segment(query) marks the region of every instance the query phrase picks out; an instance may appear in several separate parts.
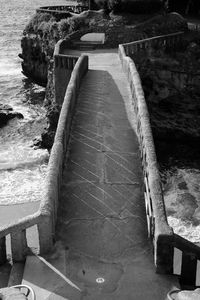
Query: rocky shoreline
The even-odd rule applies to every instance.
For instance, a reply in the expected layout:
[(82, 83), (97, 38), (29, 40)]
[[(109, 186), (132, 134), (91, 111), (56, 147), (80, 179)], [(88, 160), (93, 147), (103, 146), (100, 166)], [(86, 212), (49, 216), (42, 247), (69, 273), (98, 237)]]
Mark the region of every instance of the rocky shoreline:
[(6, 125), (9, 121), (10, 120), (14, 118), (23, 119), (23, 114), (22, 114), (19, 112), (14, 111), (12, 107), (11, 106), (6, 104), (0, 103), (0, 128)]

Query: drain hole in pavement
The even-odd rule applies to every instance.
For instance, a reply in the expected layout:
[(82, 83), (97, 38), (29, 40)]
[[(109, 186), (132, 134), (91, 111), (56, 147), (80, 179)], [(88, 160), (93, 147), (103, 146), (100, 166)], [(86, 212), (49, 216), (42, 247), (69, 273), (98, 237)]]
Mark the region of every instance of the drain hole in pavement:
[(97, 277), (96, 282), (102, 284), (100, 283), (104, 283), (105, 279), (103, 278), (98, 278)]

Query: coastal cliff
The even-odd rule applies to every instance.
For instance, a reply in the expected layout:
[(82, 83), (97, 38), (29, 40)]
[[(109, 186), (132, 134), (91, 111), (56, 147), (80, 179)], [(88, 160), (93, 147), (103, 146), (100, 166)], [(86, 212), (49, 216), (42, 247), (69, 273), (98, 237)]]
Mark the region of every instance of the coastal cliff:
[(35, 82), (42, 86), (46, 86), (47, 82), (47, 74), (48, 62), (49, 58), (43, 47), (44, 41), (38, 36), (33, 34), (30, 36), (24, 36), (21, 43), (22, 49), (22, 53), (19, 57), (23, 59), (22, 66), (22, 71), (24, 75), (30, 78)]
[(43, 13), (45, 14), (36, 13), (29, 22), (24, 30), (23, 35), (21, 42), (22, 54), (19, 55), (22, 60), (22, 70), (25, 75), (40, 85), (46, 86), (48, 81), (48, 67), (53, 55), (54, 49), (56, 43), (60, 37), (55, 27), (56, 20), (51, 14)]
[(73, 16), (62, 19), (57, 19), (53, 14), (39, 11), (34, 15), (27, 25), (23, 33), (23, 37), (21, 42), (22, 54), (20, 54), (20, 58), (22, 58), (22, 69), (24, 74), (29, 77), (42, 86), (46, 86), (48, 79), (48, 73), (49, 63), (53, 55), (55, 45), (59, 39), (69, 39), (73, 48), (73, 42), (79, 40), (82, 35), (91, 32), (101, 32), (105, 33), (105, 43), (100, 47), (109, 48), (117, 48), (119, 44), (141, 39), (147, 37), (173, 32), (186, 29), (186, 22), (177, 14), (170, 14), (166, 15), (160, 14), (151, 14), (133, 15), (128, 13), (124, 14), (114, 14), (112, 11), (110, 14), (106, 14), (104, 10), (102, 9), (98, 11), (84, 11), (79, 14), (73, 14)]
[(41, 140), (36, 140), (35, 145), (50, 149), (52, 145), (59, 115), (60, 107), (55, 102), (54, 97), (53, 66), (53, 54), (55, 45), (59, 39), (67, 39), (69, 42), (69, 47), (73, 48), (75, 41), (80, 40), (81, 36), (90, 32), (105, 32), (105, 42), (100, 46), (106, 48), (117, 48), (120, 43), (130, 42), (152, 36), (182, 30), (186, 28), (186, 23), (184, 19), (177, 14), (151, 14), (137, 15), (127, 14), (116, 14), (112, 12), (108, 14), (102, 9), (98, 11), (84, 11), (79, 14), (73, 14), (73, 16), (63, 19), (59, 19), (51, 13), (43, 12), (38, 11), (29, 22), (24, 30), (21, 44), (23, 53), (19, 55), (23, 59), (22, 64), (23, 73), (39, 84), (46, 87), (46, 95), (44, 104), (47, 108), (48, 128), (46, 128)]

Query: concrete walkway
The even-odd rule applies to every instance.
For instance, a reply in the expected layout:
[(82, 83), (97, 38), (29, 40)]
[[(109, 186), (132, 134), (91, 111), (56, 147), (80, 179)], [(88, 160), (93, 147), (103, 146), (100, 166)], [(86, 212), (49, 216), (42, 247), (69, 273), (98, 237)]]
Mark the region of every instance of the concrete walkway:
[[(102, 52), (96, 51), (89, 53), (90, 69), (84, 80), (80, 91), (77, 108), (72, 127), (69, 157), (65, 164), (63, 183), (61, 189), (61, 199), (59, 208), (56, 234), (57, 240), (61, 242), (65, 250), (66, 275), (80, 290), (69, 288), (65, 288), (65, 298), (72, 300), (76, 299), (89, 300), (159, 300), (166, 299), (167, 292), (177, 283), (174, 278), (155, 274), (151, 244), (147, 238), (147, 233), (144, 201), (142, 187), (142, 176), (137, 137), (128, 120), (125, 105), (131, 101), (127, 81), (122, 71), (119, 59), (116, 51)], [(127, 108), (131, 107), (127, 104)]]

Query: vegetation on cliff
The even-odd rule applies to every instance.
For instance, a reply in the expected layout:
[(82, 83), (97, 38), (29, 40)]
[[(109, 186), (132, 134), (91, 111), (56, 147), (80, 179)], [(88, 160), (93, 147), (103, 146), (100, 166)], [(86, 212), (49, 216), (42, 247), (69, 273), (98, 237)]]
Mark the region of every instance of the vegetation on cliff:
[(169, 48), (153, 47), (140, 53), (137, 57), (134, 57), (142, 82), (143, 87), (150, 114), (152, 129), (153, 129), (154, 137), (161, 140), (173, 140), (188, 143), (197, 142), (200, 137), (200, 118), (199, 114), (200, 110), (200, 100), (199, 102), (200, 90), (199, 86), (200, 80), (200, 74), (199, 70), (200, 66), (200, 42), (199, 37), (195, 37), (191, 40), (184, 39), (180, 45), (176, 50)]
[[(186, 24), (183, 18), (178, 15), (150, 14), (145, 14), (139, 15), (135, 14), (114, 12), (115, 10), (108, 14), (105, 8), (97, 11), (88, 10), (78, 14), (74, 14), (70, 17), (63, 19), (58, 19), (51, 13), (38, 12), (31, 18), (24, 31), (24, 36), (22, 40), (22, 53), (21, 57), (23, 61), (22, 65), (23, 71), (26, 75), (32, 78), (37, 82), (47, 86), (45, 103), (48, 104), (49, 116), (49, 127), (51, 132), (56, 131), (56, 126), (52, 126), (50, 118), (58, 119), (58, 114), (59, 108), (55, 105), (54, 100), (52, 62), (51, 64), (55, 45), (59, 39), (68, 39), (72, 44), (74, 40), (78, 39), (84, 34), (90, 32), (104, 32), (106, 37), (104, 47), (112, 48), (117, 47), (119, 43), (125, 43), (164, 33), (174, 32), (185, 28)], [(50, 148), (53, 141), (53, 133), (48, 139), (48, 129), (43, 135), (42, 146)], [(55, 112), (55, 117), (52, 113)]]

